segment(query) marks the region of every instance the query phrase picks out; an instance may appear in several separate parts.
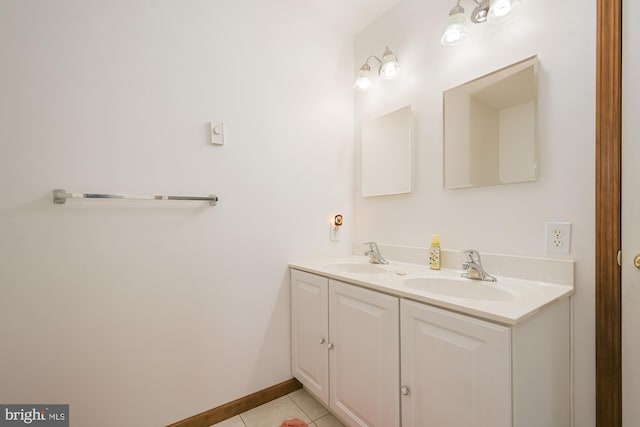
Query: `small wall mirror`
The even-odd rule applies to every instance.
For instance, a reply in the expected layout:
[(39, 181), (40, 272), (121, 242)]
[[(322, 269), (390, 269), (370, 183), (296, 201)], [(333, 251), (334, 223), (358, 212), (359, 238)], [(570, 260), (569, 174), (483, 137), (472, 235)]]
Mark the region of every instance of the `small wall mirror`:
[(464, 84), (445, 91), (443, 95), (444, 121), (444, 189), (450, 189), (533, 181), (537, 180), (536, 138), (537, 84), (538, 58), (534, 56)]
[(362, 125), (361, 139), (362, 171), (362, 197), (407, 193), (412, 192), (412, 146), (413, 122), (411, 105), (372, 120)]

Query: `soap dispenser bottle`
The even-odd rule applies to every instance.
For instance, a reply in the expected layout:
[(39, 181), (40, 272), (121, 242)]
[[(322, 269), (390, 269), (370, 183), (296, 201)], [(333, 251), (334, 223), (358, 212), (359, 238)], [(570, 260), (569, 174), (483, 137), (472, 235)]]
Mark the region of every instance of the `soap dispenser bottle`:
[(439, 237), (436, 233), (432, 237), (432, 239), (429, 251), (429, 265), (430, 269), (435, 270), (440, 270), (440, 246)]

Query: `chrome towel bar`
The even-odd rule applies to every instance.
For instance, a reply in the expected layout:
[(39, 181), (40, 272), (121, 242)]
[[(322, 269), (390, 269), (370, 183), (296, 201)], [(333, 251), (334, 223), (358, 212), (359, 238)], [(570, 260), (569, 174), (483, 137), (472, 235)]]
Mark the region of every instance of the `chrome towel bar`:
[(203, 197), (197, 196), (176, 196), (154, 195), (126, 195), (106, 194), (84, 193), (68, 193), (63, 189), (53, 189), (53, 201), (57, 204), (64, 204), (68, 198), (102, 199), (120, 199), (143, 200), (185, 200), (208, 201), (210, 206), (215, 206), (219, 199), (218, 196), (212, 194)]

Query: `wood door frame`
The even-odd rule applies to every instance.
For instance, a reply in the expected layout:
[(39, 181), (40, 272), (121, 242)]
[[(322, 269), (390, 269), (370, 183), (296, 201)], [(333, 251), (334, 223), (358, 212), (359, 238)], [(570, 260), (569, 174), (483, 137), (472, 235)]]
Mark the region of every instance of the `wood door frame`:
[(597, 0), (596, 95), (596, 182), (595, 271), (596, 385), (596, 426), (601, 427), (622, 427), (621, 313), (621, 271), (618, 265), (617, 254), (621, 247), (621, 115), (622, 17), (622, 0)]

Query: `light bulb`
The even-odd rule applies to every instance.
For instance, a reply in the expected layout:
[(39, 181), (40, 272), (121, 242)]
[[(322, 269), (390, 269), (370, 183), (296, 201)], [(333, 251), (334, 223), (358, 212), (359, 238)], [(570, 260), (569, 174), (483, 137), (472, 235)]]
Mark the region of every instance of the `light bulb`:
[(501, 17), (507, 14), (511, 11), (511, 6), (510, 2), (506, 1), (501, 3), (497, 6), (493, 8), (495, 17)]
[(503, 22), (509, 19), (513, 16), (515, 11), (520, 4), (520, 0), (492, 0), (490, 3), (490, 7), (487, 21), (493, 24)]
[(383, 55), (379, 72), (380, 77), (385, 80), (389, 80), (395, 78), (399, 72), (399, 65), (396, 56), (387, 47)]
[(366, 91), (371, 86), (370, 71), (370, 67), (366, 64), (361, 67), (356, 80), (352, 88), (359, 91)]
[(456, 8), (463, 9), (457, 5), (449, 16), (448, 22), (440, 42), (445, 46), (454, 46), (460, 43), (466, 36), (468, 32), (468, 28), (466, 22), (463, 11), (456, 11)]

